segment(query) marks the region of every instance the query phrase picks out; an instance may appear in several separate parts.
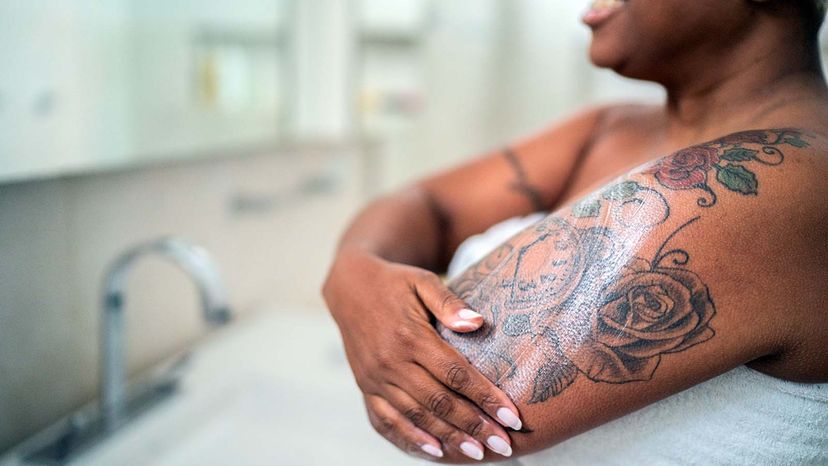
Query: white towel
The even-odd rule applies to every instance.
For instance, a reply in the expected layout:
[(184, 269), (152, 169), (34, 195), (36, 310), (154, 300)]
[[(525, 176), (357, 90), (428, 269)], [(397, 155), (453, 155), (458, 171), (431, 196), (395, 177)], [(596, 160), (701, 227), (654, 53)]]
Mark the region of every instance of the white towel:
[[(525, 466), (618, 465), (828, 465), (828, 384), (802, 384), (783, 381), (742, 366), (727, 373), (577, 436), (549, 449), (521, 458), (516, 462)], [(484, 233), (470, 238), (460, 246), (449, 268), (449, 277), (455, 276), (518, 231), (542, 218), (545, 214), (537, 214), (527, 217), (515, 218), (494, 226)]]

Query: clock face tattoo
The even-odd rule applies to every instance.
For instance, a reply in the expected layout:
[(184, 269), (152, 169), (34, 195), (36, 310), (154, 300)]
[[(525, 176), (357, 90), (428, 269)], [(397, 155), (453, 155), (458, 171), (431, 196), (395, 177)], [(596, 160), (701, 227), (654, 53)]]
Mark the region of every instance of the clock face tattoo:
[[(517, 309), (528, 307), (535, 303), (542, 302), (547, 306), (558, 305), (571, 291), (578, 276), (582, 274), (585, 264), (581, 257), (578, 231), (568, 223), (551, 218), (552, 221), (539, 223), (535, 229), (537, 236), (525, 246), (521, 247), (515, 256), (514, 272), (511, 278), (503, 282), (503, 286), (510, 289), (510, 304)], [(524, 270), (532, 270), (533, 274), (525, 274)]]

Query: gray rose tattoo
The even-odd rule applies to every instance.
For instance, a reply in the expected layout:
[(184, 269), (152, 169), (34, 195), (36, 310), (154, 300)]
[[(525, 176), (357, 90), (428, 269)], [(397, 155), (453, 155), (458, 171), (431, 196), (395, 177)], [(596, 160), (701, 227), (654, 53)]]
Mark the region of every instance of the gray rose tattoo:
[(678, 352), (712, 338), (715, 332), (708, 324), (715, 314), (715, 309), (707, 288), (693, 272), (679, 268), (653, 268), (647, 260), (636, 258), (625, 266), (621, 276), (604, 290), (600, 307), (592, 316), (589, 339), (574, 351), (563, 349), (563, 353), (581, 372), (594, 381), (614, 383), (651, 379), (663, 354)]
[[(514, 396), (528, 396), (527, 403), (538, 403), (557, 395), (582, 376), (594, 382), (619, 383), (651, 380), (663, 355), (681, 351), (715, 336), (711, 323), (716, 311), (707, 287), (697, 275), (685, 267), (691, 257), (682, 249), (664, 250), (675, 235), (698, 219), (694, 218), (671, 233), (650, 260), (639, 257), (629, 258), (629, 246), (610, 229), (601, 227), (580, 228), (558, 216), (551, 216), (516, 236), (451, 282), (449, 286), (471, 306), (483, 313), (487, 324), (474, 334), (461, 335), (442, 329), (442, 336), (459, 349), (490, 379)], [(655, 197), (642, 186), (640, 196), (659, 207), (663, 198)], [(603, 202), (632, 202), (635, 192), (608, 198)]]

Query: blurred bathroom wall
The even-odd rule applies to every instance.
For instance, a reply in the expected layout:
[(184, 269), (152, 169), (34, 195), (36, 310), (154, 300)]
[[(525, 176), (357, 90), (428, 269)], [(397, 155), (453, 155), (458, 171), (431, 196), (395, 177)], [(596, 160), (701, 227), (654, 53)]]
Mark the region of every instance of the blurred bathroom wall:
[(194, 153), (219, 147), (230, 148), (252, 141), (274, 140), (285, 123), (289, 93), (288, 73), (292, 57), (290, 47), (290, 2), (277, 0), (243, 0), (219, 2), (142, 0), (128, 2), (129, 43), (123, 54), (128, 58), (130, 101), (130, 152), (139, 157), (165, 157), (178, 153)]
[[(391, 9), (392, 2), (364, 0), (360, 4), (372, 12), (369, 30), (408, 32), (408, 43), (386, 45), (362, 41), (364, 67), (374, 75), (364, 76), (359, 109), (370, 130), (384, 129), (384, 181), (388, 189), (439, 168), (449, 166), (538, 131), (571, 112), (589, 105), (618, 99), (657, 101), (663, 95), (657, 86), (622, 79), (605, 70), (597, 70), (589, 65), (586, 52), (590, 32), (578, 20), (588, 2), (552, 2), (541, 0), (456, 0), (448, 2), (406, 2), (420, 7), (405, 7), (410, 17), (402, 20)], [(382, 82), (391, 73), (395, 74), (400, 94), (413, 96), (414, 104), (397, 111), (384, 126), (365, 114), (377, 111), (365, 103), (366, 97), (381, 101)]]

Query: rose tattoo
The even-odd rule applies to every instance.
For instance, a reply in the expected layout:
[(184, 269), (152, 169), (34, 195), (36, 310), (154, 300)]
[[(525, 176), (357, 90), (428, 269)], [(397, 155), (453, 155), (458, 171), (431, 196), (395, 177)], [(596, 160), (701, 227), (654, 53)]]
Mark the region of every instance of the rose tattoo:
[(597, 312), (592, 315), (591, 336), (586, 348), (582, 346), (575, 351), (564, 351), (565, 355), (574, 363), (578, 370), (594, 381), (617, 383), (635, 380), (650, 380), (658, 365), (662, 354), (677, 352), (712, 338), (714, 331), (708, 324), (715, 314), (715, 309), (706, 287), (694, 273), (680, 268), (652, 267), (648, 261), (635, 257), (626, 265), (622, 277), (607, 286), (602, 295), (603, 302)]
[(648, 172), (654, 174), (661, 185), (673, 190), (693, 189), (707, 184), (707, 173), (719, 160), (718, 150), (712, 147), (696, 146), (677, 152), (672, 156), (664, 159)]
[[(651, 262), (636, 256), (618, 269), (614, 265), (623, 254), (623, 244), (610, 231), (600, 228), (578, 228), (561, 218), (552, 215), (505, 244), (450, 283), (450, 287), (471, 306), (483, 312), (487, 325), (471, 335), (458, 335), (444, 329), (443, 336), (462, 351), (488, 377), (500, 386), (516, 383), (519, 373), (535, 373), (529, 403), (541, 402), (562, 392), (581, 375), (595, 382), (617, 383), (651, 380), (663, 354), (681, 351), (711, 338), (715, 333), (709, 324), (716, 311), (706, 287), (694, 273), (681, 267), (689, 257), (683, 250), (662, 251), (671, 237), (698, 218), (681, 227), (667, 239)], [(527, 352), (507, 351), (483, 344), (486, 339), (510, 337), (514, 347), (533, 348)], [(672, 266), (663, 265), (670, 258), (674, 259)], [(595, 295), (583, 290), (600, 290)]]
[(799, 148), (809, 147), (809, 143), (802, 138), (802, 132), (795, 129), (776, 129), (738, 132), (704, 144), (688, 147), (658, 161), (646, 173), (653, 174), (658, 182), (667, 189), (678, 190), (697, 189), (706, 192), (709, 197), (697, 199), (698, 206), (709, 207), (717, 203), (717, 196), (709, 184), (709, 172), (715, 169), (715, 180), (729, 190), (744, 195), (757, 195), (759, 186), (755, 173), (746, 167), (744, 163), (753, 162), (773, 166), (781, 164), (784, 159), (784, 154), (779, 146), (787, 145)]
[(639, 174), (653, 176), (656, 187), (630, 178), (610, 184), (519, 233), (448, 284), (469, 306), (484, 314), (485, 325), (476, 332), (460, 335), (438, 326), (444, 339), (457, 348), (486, 376), (513, 398), (537, 404), (559, 395), (580, 378), (594, 382), (619, 384), (652, 380), (663, 358), (708, 341), (717, 334), (711, 324), (717, 313), (709, 289), (700, 276), (690, 269), (691, 253), (675, 246), (681, 233), (701, 218), (697, 215), (669, 232), (652, 257), (641, 257), (638, 239), (645, 230), (651, 237), (674, 216), (665, 190), (706, 193), (695, 202), (706, 209), (717, 204), (714, 182), (744, 196), (758, 196), (758, 177), (748, 168), (756, 165), (777, 166), (786, 159), (781, 149), (809, 147), (801, 132), (792, 128), (735, 133), (713, 141), (683, 149), (652, 164)]

